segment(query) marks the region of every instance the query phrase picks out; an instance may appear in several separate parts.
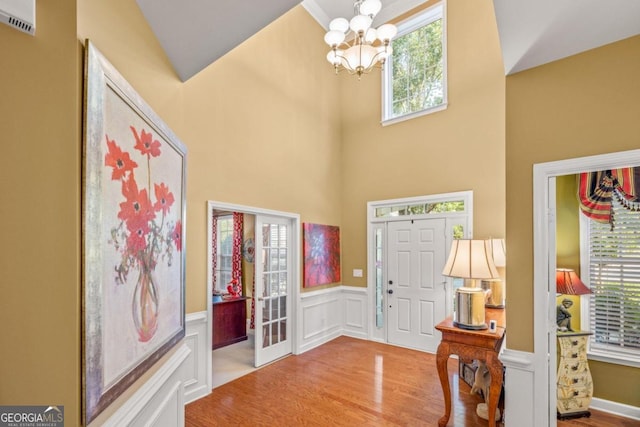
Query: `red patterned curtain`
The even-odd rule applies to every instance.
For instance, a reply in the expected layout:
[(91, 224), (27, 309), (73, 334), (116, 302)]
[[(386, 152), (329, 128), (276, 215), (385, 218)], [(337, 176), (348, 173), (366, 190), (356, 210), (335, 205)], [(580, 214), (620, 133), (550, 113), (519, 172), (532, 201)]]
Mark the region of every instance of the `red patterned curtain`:
[(233, 224), (234, 228), (233, 233), (232, 265), (232, 272), (231, 274), (232, 280), (236, 279), (238, 283), (242, 284), (242, 251), (244, 215), (243, 213), (233, 212)]
[(251, 306), (250, 325), (250, 329), (255, 329), (255, 268), (254, 271), (252, 283), (252, 293)]
[(212, 289), (214, 290), (216, 289), (216, 285), (217, 277), (216, 279), (217, 257), (217, 228), (218, 218), (215, 216), (213, 216), (212, 221), (212, 280)]
[(585, 173), (580, 173), (578, 195), (582, 213), (597, 222), (610, 223), (612, 228), (614, 223), (612, 204), (615, 197), (626, 209), (640, 211), (640, 168), (623, 168)]

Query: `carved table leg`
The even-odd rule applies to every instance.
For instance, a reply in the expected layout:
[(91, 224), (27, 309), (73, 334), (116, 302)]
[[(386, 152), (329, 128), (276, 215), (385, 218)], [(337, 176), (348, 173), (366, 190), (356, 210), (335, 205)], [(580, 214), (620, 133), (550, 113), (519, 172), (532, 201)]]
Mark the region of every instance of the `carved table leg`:
[(491, 376), (491, 382), (488, 403), (488, 415), (489, 427), (495, 427), (496, 423), (495, 416), (502, 387), (503, 379), (503, 366), (495, 353), (488, 353), (486, 362)]
[(439, 419), (438, 424), (439, 427), (445, 427), (450, 417), (451, 409), (451, 395), (448, 376), (447, 364), (450, 354), (449, 344), (443, 341), (438, 346), (436, 358), (437, 369), (440, 380), (445, 402), (445, 414)]

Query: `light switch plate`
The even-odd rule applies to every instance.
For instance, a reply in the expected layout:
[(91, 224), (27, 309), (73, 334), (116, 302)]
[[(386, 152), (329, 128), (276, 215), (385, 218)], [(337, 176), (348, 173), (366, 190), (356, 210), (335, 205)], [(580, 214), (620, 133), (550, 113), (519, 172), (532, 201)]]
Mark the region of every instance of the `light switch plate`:
[(361, 269), (354, 269), (353, 272), (353, 277), (363, 277), (363, 270)]

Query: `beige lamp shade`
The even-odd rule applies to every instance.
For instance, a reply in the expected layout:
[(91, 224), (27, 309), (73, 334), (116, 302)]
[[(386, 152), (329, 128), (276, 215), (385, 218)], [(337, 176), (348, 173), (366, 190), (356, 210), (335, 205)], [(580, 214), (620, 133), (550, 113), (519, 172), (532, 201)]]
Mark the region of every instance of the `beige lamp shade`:
[(494, 263), (496, 267), (506, 267), (506, 247), (504, 239), (488, 239), (488, 243), (490, 247), (490, 250), (492, 254)]
[(453, 241), (449, 257), (442, 273), (445, 276), (472, 279), (482, 279), (486, 280), (493, 279), (500, 279), (499, 274), (494, 263), (490, 246), (487, 240), (460, 239)]

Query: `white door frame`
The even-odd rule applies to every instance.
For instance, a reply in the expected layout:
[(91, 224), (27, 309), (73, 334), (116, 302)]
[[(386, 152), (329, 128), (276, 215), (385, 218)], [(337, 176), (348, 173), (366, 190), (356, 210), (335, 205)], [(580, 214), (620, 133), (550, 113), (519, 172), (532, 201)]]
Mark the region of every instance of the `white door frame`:
[(534, 267), (533, 271), (534, 317), (533, 321), (534, 333), (534, 395), (533, 409), (534, 419), (532, 425), (541, 425), (556, 426), (556, 363), (550, 363), (550, 356), (556, 354), (556, 303), (555, 280), (556, 256), (556, 185), (557, 176), (640, 165), (640, 150), (629, 151), (605, 154), (537, 164), (533, 165), (533, 221)]
[[(384, 312), (385, 323), (382, 331), (377, 330), (375, 315), (376, 303), (375, 299), (376, 295), (375, 246), (375, 240), (374, 236), (375, 228), (382, 224), (384, 237), (386, 239), (386, 222), (416, 219), (447, 218), (446, 226), (448, 231), (451, 221), (460, 221), (464, 223), (464, 238), (471, 238), (473, 234), (473, 190), (464, 191), (387, 200), (373, 201), (367, 203), (367, 298), (370, 303), (367, 316), (368, 322), (368, 339), (374, 341), (387, 342), (386, 325), (386, 306)], [(446, 201), (465, 200), (465, 211), (454, 213), (430, 214), (390, 217), (377, 218), (375, 214), (377, 208), (426, 203), (448, 202)], [(446, 293), (447, 306), (446, 310), (447, 316), (452, 314), (453, 308), (453, 302), (451, 279), (448, 278)], [(453, 239), (447, 230), (446, 237), (446, 245), (447, 255)], [(385, 293), (387, 280), (385, 268), (384, 273)]]
[(292, 227), (292, 240), (291, 291), (291, 335), (293, 355), (300, 353), (298, 336), (297, 332), (301, 321), (301, 314), (298, 309), (300, 298), (301, 234), (300, 218), (299, 214), (242, 205), (209, 200), (207, 204), (207, 289), (206, 297), (207, 311), (207, 370), (208, 390), (213, 388), (212, 350), (212, 305), (211, 301), (213, 292), (212, 283), (213, 273), (210, 262), (212, 255), (212, 244), (211, 240), (212, 230), (212, 219), (214, 210), (218, 210), (257, 215), (265, 215), (289, 219), (293, 222)]

